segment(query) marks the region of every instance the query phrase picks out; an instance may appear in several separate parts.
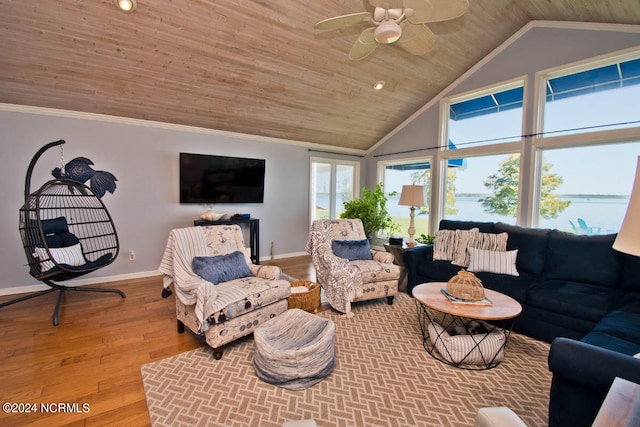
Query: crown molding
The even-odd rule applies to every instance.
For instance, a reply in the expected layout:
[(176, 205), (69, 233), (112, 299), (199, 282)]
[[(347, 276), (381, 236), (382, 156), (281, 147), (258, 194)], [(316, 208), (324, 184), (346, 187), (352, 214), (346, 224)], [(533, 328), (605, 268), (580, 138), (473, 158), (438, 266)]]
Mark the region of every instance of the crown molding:
[(347, 154), (366, 155), (366, 150), (353, 149), (315, 143), (256, 135), (239, 133), (206, 128), (147, 120), (102, 114), (33, 106), (29, 106), (16, 104), (0, 103), (0, 111), (14, 112), (18, 113), (42, 115), (111, 123), (193, 133), (210, 135), (230, 138), (297, 146), (307, 148), (333, 152), (340, 154)]

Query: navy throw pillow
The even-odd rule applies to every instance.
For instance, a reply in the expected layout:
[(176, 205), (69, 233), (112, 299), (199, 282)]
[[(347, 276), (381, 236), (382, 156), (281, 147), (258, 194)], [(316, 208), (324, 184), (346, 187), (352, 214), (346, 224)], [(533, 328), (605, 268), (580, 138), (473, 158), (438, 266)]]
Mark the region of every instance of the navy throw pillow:
[(350, 260), (371, 260), (372, 256), (369, 241), (366, 239), (362, 240), (332, 240), (332, 251), (336, 256)]
[(253, 276), (242, 252), (236, 251), (229, 254), (210, 257), (194, 257), (192, 263), (193, 270), (197, 275), (214, 284), (217, 284), (245, 277)]

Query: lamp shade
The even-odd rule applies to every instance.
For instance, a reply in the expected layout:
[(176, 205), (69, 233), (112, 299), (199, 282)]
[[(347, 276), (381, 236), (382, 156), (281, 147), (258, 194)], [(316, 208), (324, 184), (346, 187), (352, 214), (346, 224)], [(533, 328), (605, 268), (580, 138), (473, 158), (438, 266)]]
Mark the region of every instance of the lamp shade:
[(629, 201), (628, 207), (622, 224), (615, 241), (613, 245), (614, 249), (621, 252), (636, 256), (640, 256), (640, 157), (639, 155), (634, 184)]
[(403, 185), (399, 202), (398, 204), (405, 206), (425, 206), (424, 197), (424, 186), (420, 185)]

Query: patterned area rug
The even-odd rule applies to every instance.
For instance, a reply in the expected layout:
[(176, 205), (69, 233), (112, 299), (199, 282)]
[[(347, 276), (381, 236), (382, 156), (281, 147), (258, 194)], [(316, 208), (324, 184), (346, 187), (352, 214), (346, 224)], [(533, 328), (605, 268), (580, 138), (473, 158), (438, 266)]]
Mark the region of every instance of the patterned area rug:
[(332, 374), (317, 384), (303, 391), (291, 391), (264, 383), (256, 377), (252, 364), (253, 351), (253, 337), (249, 336), (228, 345), (221, 360), (216, 360), (207, 346), (145, 365), (141, 369), (149, 414), (153, 426), (191, 426), (195, 425), (280, 427), (285, 420), (315, 419), (319, 427), (348, 426), (472, 426), (477, 408), (489, 406), (508, 406), (530, 427), (547, 425), (549, 391), (551, 375), (547, 367), (548, 344), (514, 333), (510, 337), (503, 362), (496, 368), (484, 371), (469, 371), (448, 366), (434, 359), (424, 351), (414, 300), (401, 293), (391, 307), (382, 300), (353, 304), (354, 318), (348, 319), (333, 311), (319, 313), (330, 318), (336, 323), (336, 366)]

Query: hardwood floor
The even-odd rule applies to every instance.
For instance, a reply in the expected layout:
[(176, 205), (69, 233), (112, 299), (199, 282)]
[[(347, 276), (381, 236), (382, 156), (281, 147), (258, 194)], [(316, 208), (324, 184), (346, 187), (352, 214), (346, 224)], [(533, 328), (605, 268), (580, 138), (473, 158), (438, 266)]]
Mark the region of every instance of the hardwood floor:
[[(165, 299), (161, 298), (162, 282), (159, 276), (123, 282), (111, 282), (103, 286), (123, 290), (127, 296), (125, 300), (114, 294), (67, 292), (60, 314), (60, 325), (54, 328), (51, 318), (58, 293), (49, 294), (0, 309), (0, 361), (0, 394), (2, 402), (24, 405), (12, 409), (29, 410), (37, 409), (37, 413), (0, 413), (0, 426), (98, 426), (109, 425), (143, 426), (150, 425), (140, 372), (140, 365), (203, 346), (190, 331), (177, 334), (174, 296)], [(315, 281), (315, 272), (309, 255), (263, 263), (280, 266), (285, 273), (297, 278)], [(0, 302), (8, 301), (14, 297), (1, 297)], [(49, 413), (42, 412), (48, 407)]]

